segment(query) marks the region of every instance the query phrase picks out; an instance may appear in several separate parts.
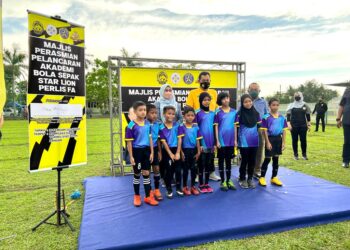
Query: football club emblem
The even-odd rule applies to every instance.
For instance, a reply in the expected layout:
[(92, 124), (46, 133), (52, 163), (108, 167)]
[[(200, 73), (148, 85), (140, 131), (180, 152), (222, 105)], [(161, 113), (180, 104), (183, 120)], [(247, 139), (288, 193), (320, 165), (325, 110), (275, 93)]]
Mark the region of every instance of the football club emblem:
[(40, 36), (44, 33), (44, 29), (42, 24), (38, 21), (35, 21), (33, 24), (33, 31), (36, 35)]
[(162, 71), (158, 73), (157, 77), (157, 81), (161, 84), (165, 84), (167, 82), (168, 78), (167, 74), (163, 71)]

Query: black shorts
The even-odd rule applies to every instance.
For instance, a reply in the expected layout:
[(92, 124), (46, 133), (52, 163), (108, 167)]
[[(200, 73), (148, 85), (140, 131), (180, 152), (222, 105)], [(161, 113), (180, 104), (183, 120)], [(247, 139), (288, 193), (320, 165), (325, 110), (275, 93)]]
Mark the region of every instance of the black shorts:
[(234, 147), (232, 146), (227, 146), (229, 147), (224, 147), (218, 148), (218, 152), (217, 157), (221, 159), (233, 159), (235, 155), (234, 154)]
[(133, 166), (134, 170), (135, 173), (139, 173), (141, 169), (142, 170), (150, 170), (151, 165), (150, 162), (149, 157), (150, 159), (150, 148), (148, 147), (144, 148), (133, 148), (133, 156), (135, 161), (135, 165)]
[(265, 157), (270, 158), (274, 156), (277, 156), (282, 155), (282, 137), (281, 135), (279, 136), (270, 136), (268, 137), (271, 144), (272, 148), (273, 149), (269, 150), (265, 147)]
[(153, 149), (154, 152), (153, 161), (151, 164), (153, 166), (159, 166), (159, 160), (158, 153), (159, 151), (158, 146), (155, 146)]

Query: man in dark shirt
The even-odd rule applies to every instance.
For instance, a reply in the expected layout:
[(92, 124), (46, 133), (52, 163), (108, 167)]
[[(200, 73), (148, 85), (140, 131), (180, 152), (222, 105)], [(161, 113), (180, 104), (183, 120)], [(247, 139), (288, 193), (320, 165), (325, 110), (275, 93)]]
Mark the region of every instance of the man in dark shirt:
[(338, 114), (336, 119), (337, 123), (337, 127), (339, 128), (343, 126), (344, 135), (343, 154), (342, 153), (343, 159), (343, 167), (347, 168), (349, 167), (350, 157), (350, 87), (347, 87), (344, 93), (340, 103), (339, 105)]
[(315, 112), (317, 113), (316, 118), (316, 125), (315, 132), (318, 132), (319, 124), (319, 123), (321, 119), (322, 125), (322, 131), (325, 132), (325, 113), (327, 112), (328, 108), (327, 104), (324, 102), (322, 97), (320, 97), (319, 100), (320, 101), (316, 104), (312, 113), (313, 115)]

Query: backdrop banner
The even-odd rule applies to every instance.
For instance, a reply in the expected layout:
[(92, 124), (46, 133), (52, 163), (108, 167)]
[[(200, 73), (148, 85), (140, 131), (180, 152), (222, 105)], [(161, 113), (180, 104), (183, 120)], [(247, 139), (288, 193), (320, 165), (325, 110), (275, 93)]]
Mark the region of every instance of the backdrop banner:
[[(199, 88), (199, 84), (197, 81), (199, 75), (203, 70), (179, 69), (157, 68), (146, 68), (124, 67), (120, 69), (120, 80), (122, 104), (122, 116), (123, 138), (125, 138), (125, 128), (130, 120), (127, 114), (134, 101), (140, 100), (146, 103), (153, 103), (159, 99), (159, 89), (165, 83), (170, 84), (173, 89), (176, 100), (184, 108), (189, 93), (191, 89)], [(210, 88), (214, 89), (219, 93), (224, 91), (229, 93), (230, 97), (230, 105), (236, 109), (237, 93), (237, 88), (238, 76), (237, 72), (228, 70), (205, 70), (210, 73), (211, 83)]]
[(30, 172), (46, 170), (61, 166), (74, 166), (86, 164), (87, 160), (86, 137), (85, 90), (85, 79), (84, 64), (85, 60), (84, 49), (84, 27), (59, 19), (31, 12), (28, 12), (29, 44), (29, 62), (27, 103), (29, 114), (29, 144)]

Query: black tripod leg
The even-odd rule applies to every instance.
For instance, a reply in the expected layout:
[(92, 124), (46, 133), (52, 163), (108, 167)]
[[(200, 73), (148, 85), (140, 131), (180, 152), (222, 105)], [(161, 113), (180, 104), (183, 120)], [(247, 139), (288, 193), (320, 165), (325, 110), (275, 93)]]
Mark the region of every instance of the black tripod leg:
[(61, 212), (62, 215), (65, 221), (68, 225), (72, 231), (75, 231), (74, 227), (72, 226), (68, 219), (67, 214), (66, 216), (65, 212)]
[(65, 211), (67, 210), (62, 210), (63, 214), (64, 212), (65, 214), (69, 219), (70, 215)]
[(51, 214), (37, 225), (33, 228), (32, 227), (32, 231), (34, 231), (41, 225), (45, 223), (46, 223), (47, 219), (48, 220), (58, 212), (56, 211), (55, 211)]

